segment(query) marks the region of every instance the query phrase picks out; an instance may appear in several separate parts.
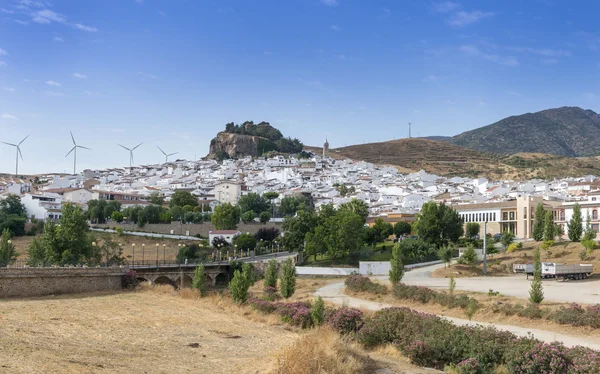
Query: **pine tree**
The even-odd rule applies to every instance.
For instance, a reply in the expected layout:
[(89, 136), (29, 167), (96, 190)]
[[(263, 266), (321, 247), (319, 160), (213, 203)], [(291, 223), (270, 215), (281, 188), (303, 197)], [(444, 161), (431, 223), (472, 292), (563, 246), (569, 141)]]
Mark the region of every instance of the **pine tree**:
[(535, 241), (541, 241), (544, 236), (544, 229), (545, 211), (542, 203), (540, 202), (537, 206), (535, 212), (535, 218), (532, 233), (532, 235)]
[(391, 265), (391, 269), (389, 272), (389, 278), (392, 285), (398, 284), (402, 279), (404, 271), (402, 260), (402, 249), (401, 242), (398, 242), (393, 248), (392, 253), (392, 257), (390, 261)]
[(11, 235), (9, 229), (5, 228), (2, 233), (0, 240), (0, 267), (5, 267), (13, 263), (16, 259), (18, 255), (13, 244), (11, 242)]
[(553, 215), (552, 211), (549, 211), (545, 212), (544, 228), (543, 239), (545, 241), (550, 241), (554, 240), (555, 232), (555, 227), (553, 219)]
[(529, 299), (532, 304), (539, 304), (544, 300), (543, 288), (541, 279), (542, 267), (540, 257), (540, 252), (539, 247), (535, 249), (534, 260), (534, 279), (531, 285), (530, 291), (529, 293), (530, 295)]
[(192, 287), (198, 290), (198, 292), (201, 297), (205, 294), (206, 290), (205, 277), (205, 269), (203, 264), (199, 264), (196, 268), (194, 272), (194, 276), (193, 280)]
[(249, 283), (248, 282), (247, 276), (238, 270), (235, 270), (233, 279), (230, 282), (228, 288), (234, 302), (238, 304), (242, 304), (247, 300), (248, 294)]
[(573, 207), (573, 215), (570, 220), (568, 224), (568, 237), (572, 242), (576, 242), (580, 241), (583, 231), (582, 218), (581, 211), (581, 207), (577, 202)]
[(589, 212), (587, 214), (585, 230), (584, 236), (584, 240), (587, 241), (594, 239), (596, 236), (596, 232), (592, 229), (591, 222), (591, 218)]
[(296, 273), (295, 266), (292, 259), (288, 258), (282, 266), (282, 271), (280, 284), (281, 292), (282, 296), (287, 299), (293, 295), (295, 291), (296, 285)]

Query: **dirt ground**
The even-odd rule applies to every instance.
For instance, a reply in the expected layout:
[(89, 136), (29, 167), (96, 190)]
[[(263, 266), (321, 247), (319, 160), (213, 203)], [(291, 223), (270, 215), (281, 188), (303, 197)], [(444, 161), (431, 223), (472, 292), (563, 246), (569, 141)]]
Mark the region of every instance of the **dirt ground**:
[[(245, 306), (236, 306), (227, 298), (216, 296), (198, 299), (192, 290), (187, 289), (180, 294), (168, 286), (161, 286), (153, 289), (147, 286), (140, 291), (53, 296), (37, 298), (0, 300), (0, 349), (3, 353), (0, 362), (0, 372), (13, 373), (223, 373), (281, 373), (285, 350), (310, 332), (295, 329), (283, 323), (274, 315), (261, 315)], [(358, 353), (371, 361), (373, 369), (387, 369), (386, 373), (431, 373), (436, 371), (415, 367), (393, 349)], [(298, 291), (293, 300), (307, 299), (313, 290), (332, 280), (298, 279)], [(258, 292), (261, 285), (257, 284), (254, 291)]]
[[(600, 272), (600, 249), (594, 250), (590, 256), (583, 261), (580, 257), (580, 252), (584, 247), (579, 243), (574, 243), (566, 241), (556, 243), (547, 250), (540, 249), (541, 261), (571, 264), (578, 264), (580, 263), (593, 264), (595, 269)], [(540, 247), (542, 243), (530, 242), (523, 242), (523, 248), (510, 253), (500, 253), (492, 255), (488, 257), (488, 275), (500, 276), (513, 274), (512, 269), (512, 265), (516, 263), (533, 263), (533, 257), (535, 248)], [(467, 265), (453, 264), (447, 268), (440, 268), (433, 272), (433, 277), (440, 278), (446, 278), (452, 276), (457, 278), (477, 276), (481, 276), (483, 267), (482, 262), (471, 266)]]

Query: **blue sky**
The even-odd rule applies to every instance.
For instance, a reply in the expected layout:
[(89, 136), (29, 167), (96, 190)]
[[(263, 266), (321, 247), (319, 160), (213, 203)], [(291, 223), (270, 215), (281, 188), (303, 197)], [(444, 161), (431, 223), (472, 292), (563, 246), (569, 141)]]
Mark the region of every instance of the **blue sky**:
[[(79, 152), (78, 169), (126, 166), (129, 155), (115, 143), (131, 146), (145, 142), (135, 153), (135, 163), (156, 163), (163, 159), (156, 146), (190, 160), (206, 155), (210, 139), (230, 121), (269, 121), (284, 133), (311, 145), (321, 144), (327, 136), (332, 147), (407, 137), (407, 122), (413, 122), (413, 136), (452, 135), (494, 122), (507, 116), (572, 104), (599, 112), (600, 32), (596, 16), (600, 7), (595, 1), (514, 0), (496, 1), (352, 0), (82, 0), (0, 0), (0, 141), (15, 142), (31, 133), (22, 148), (24, 158), (19, 171), (29, 173), (72, 171), (72, 159), (63, 157), (71, 148), (70, 129), (80, 144), (94, 150)], [(0, 148), (0, 172), (14, 172), (14, 150), (3, 144)]]

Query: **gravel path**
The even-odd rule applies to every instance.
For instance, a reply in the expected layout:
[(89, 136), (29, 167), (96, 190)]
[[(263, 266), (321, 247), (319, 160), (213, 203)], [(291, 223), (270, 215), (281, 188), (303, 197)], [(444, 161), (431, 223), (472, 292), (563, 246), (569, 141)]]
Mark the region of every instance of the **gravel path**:
[[(458, 325), (473, 325), (492, 326), (498, 329), (511, 332), (518, 336), (527, 336), (530, 334), (536, 338), (545, 342), (561, 341), (566, 347), (578, 346), (578, 345), (600, 350), (600, 339), (590, 338), (589, 337), (583, 338), (567, 335), (545, 330), (526, 328), (515, 326), (490, 323), (476, 322), (471, 322), (467, 320), (452, 317), (440, 316)], [(342, 281), (330, 284), (319, 289), (315, 293), (316, 296), (320, 296), (327, 301), (340, 305), (345, 305), (351, 307), (365, 309), (374, 311), (394, 306), (393, 305), (360, 299), (353, 297), (344, 294), (344, 283)], [(427, 275), (437, 268), (436, 266), (410, 271), (405, 274), (406, 283), (429, 286), (428, 284), (418, 283), (414, 283), (421, 278), (427, 279)], [(510, 295), (495, 284), (494, 287), (487, 287), (501, 291), (503, 294)], [(456, 280), (459, 285), (464, 279)], [(498, 278), (488, 278), (490, 280), (495, 280)], [(466, 288), (461, 288), (457, 286), (457, 289), (468, 289)], [(379, 277), (380, 280), (386, 277)], [(441, 279), (445, 283), (448, 281)]]

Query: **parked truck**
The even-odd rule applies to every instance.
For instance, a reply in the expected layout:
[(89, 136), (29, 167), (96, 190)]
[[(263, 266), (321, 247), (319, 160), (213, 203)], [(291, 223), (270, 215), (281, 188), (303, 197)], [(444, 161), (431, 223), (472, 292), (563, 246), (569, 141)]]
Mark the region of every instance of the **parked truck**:
[[(593, 264), (575, 264), (571, 265), (547, 262), (542, 262), (542, 277), (544, 278), (569, 279), (578, 280), (585, 279), (593, 273)], [(526, 274), (528, 278), (530, 274), (533, 275), (533, 264), (513, 264), (513, 272)]]

